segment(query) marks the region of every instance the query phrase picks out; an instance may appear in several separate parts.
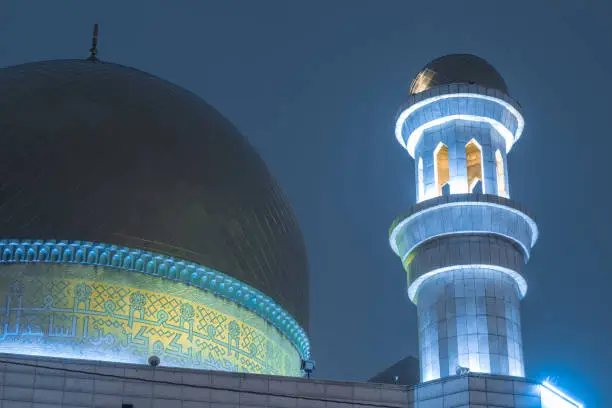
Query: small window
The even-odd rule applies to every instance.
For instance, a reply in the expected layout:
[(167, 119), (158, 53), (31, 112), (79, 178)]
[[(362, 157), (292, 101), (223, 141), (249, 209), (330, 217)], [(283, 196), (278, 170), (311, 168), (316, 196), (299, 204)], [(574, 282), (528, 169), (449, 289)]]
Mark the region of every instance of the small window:
[(435, 148), (434, 154), (434, 161), (435, 177), (437, 192), (438, 195), (442, 195), (443, 191), (442, 190), (444, 185), (448, 183), (450, 179), (449, 174), (448, 148), (445, 144), (441, 143)]
[[(482, 147), (473, 139), (466, 144), (466, 159), (467, 171), (468, 193), (478, 193), (473, 190), (477, 187), (480, 189), (479, 193), (484, 193), (484, 185), (482, 184), (483, 178), (482, 153)], [(481, 185), (477, 185), (479, 181)]]

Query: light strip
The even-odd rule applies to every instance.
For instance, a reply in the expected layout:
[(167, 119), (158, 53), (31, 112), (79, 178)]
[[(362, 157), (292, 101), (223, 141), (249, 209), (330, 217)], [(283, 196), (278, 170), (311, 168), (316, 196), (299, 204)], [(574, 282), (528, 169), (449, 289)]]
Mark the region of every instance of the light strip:
[(549, 390), (555, 393), (559, 396), (566, 400), (570, 403), (575, 405), (576, 407), (577, 408), (584, 408), (583, 404), (580, 403), (575, 400), (547, 381), (543, 381), (541, 385), (545, 387)]
[(420, 126), (411, 133), (408, 138), (408, 143), (406, 148), (410, 154), (414, 158), (416, 146), (425, 131), (433, 127), (447, 123), (456, 120), (462, 120), (474, 122), (484, 122), (489, 124), (506, 140), (506, 152), (509, 152), (514, 142), (514, 137), (510, 131), (506, 127), (496, 120), (482, 116), (462, 114), (458, 114), (456, 115), (451, 115), (432, 120)]
[[(528, 216), (522, 212), (513, 208), (499, 204), (487, 202), (463, 201), (456, 201), (458, 202), (445, 203), (426, 208), (411, 215), (397, 224), (391, 233), (389, 239), (391, 247), (396, 254), (400, 256), (396, 240), (397, 235), (404, 225), (409, 222), (425, 213), (447, 207), (462, 206), (488, 206), (502, 209), (516, 214), (520, 216), (530, 225), (532, 232), (531, 246), (533, 247), (537, 241), (539, 234), (537, 224)], [(490, 233), (494, 234), (495, 232), (491, 231)], [(484, 232), (482, 231), (473, 231), (476, 232)]]
[(439, 268), (437, 268), (422, 275), (409, 285), (408, 294), (411, 301), (416, 305), (418, 301), (416, 301), (419, 289), (426, 281), (434, 276), (450, 271), (468, 269), (487, 269), (501, 272), (511, 277), (517, 284), (519, 288), (519, 292), (521, 299), (524, 298), (527, 292), (527, 281), (518, 273), (511, 269), (495, 265), (481, 264), (471, 264), (467, 265), (456, 265)]
[[(493, 125), (506, 140), (506, 153), (509, 152), (514, 142), (518, 140), (522, 133), (524, 128), (524, 119), (518, 110), (508, 102), (491, 96), (474, 93), (450, 93), (429, 98), (414, 104), (403, 111), (399, 116), (396, 123), (395, 133), (397, 141), (408, 150), (409, 154), (414, 158), (414, 150), (424, 130), (431, 127), (453, 120), (460, 119), (487, 122)], [(504, 126), (499, 122), (489, 118), (473, 115), (453, 115), (431, 121), (412, 132), (408, 138), (408, 144), (404, 143), (402, 132), (404, 124), (408, 117), (417, 110), (429, 104), (435, 103), (440, 100), (451, 98), (463, 98), (481, 99), (491, 101), (499, 104), (512, 113), (517, 121), (517, 128), (514, 135)], [(504, 128), (503, 132), (498, 128)]]

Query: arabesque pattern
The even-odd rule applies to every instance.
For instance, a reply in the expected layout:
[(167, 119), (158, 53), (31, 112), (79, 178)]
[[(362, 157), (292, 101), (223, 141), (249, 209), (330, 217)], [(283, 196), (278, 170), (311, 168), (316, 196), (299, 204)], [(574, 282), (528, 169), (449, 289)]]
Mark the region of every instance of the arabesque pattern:
[(55, 356), (135, 363), (145, 363), (150, 355), (160, 356), (162, 365), (169, 366), (296, 376), (300, 376), (300, 355), (291, 343), (277, 330), (256, 314), (227, 300), (192, 286), (143, 274), (138, 274), (102, 267), (32, 263), (7, 265), (0, 268), (0, 352)]
[(304, 359), (310, 358), (310, 344), (305, 332), (293, 317), (266, 295), (231, 277), (215, 270), (193, 263), (151, 252), (112, 245), (82, 241), (51, 241), (10, 239), (12, 240), (0, 240), (0, 264), (27, 263), (51, 263), (105, 266), (116, 269), (156, 276), (194, 286), (232, 301), (259, 315), (281, 331), (296, 347)]

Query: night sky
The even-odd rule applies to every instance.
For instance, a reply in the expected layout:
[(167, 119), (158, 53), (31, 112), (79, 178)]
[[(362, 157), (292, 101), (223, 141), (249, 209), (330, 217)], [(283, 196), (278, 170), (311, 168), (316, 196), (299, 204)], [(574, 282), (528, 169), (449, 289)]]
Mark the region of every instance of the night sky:
[(388, 245), (388, 228), (395, 216), (406, 210), (415, 200), (413, 161), (394, 139), (394, 123), (400, 104), (405, 101), (412, 77), (430, 60), (448, 53), (473, 53), (491, 62), (505, 78), (512, 96), (522, 104), (527, 128), (508, 159), (512, 198), (530, 208), (542, 232), (526, 271), (530, 290), (522, 304), (524, 350), (528, 376), (540, 379), (548, 376), (590, 407), (612, 407), (612, 394), (604, 395), (612, 383), (612, 271), (607, 260), (611, 251), (612, 151), (611, 110), (612, 78), (612, 3), (604, 1), (409, 1), (405, 0), (231, 1), (44, 1), (0, 0), (0, 67), (38, 60), (87, 57), (93, 23), (100, 23), (99, 58), (148, 71), (197, 93), (230, 119), (257, 149), (286, 192), (301, 223), (309, 255), (311, 275), (311, 336), (318, 378), (364, 380), (407, 355), (418, 353), (416, 309), (407, 299), (405, 272)]

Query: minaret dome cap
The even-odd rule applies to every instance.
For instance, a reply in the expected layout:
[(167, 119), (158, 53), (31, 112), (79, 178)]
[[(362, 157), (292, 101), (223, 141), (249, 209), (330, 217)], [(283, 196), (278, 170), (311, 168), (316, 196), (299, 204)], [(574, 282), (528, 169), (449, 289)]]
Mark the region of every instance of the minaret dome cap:
[(496, 89), (508, 94), (506, 82), (495, 68), (485, 60), (472, 54), (450, 54), (436, 59), (432, 61), (428, 64), (417, 74), (412, 82), (409, 93), (413, 95), (437, 86), (451, 84), (475, 84), (490, 88)]

